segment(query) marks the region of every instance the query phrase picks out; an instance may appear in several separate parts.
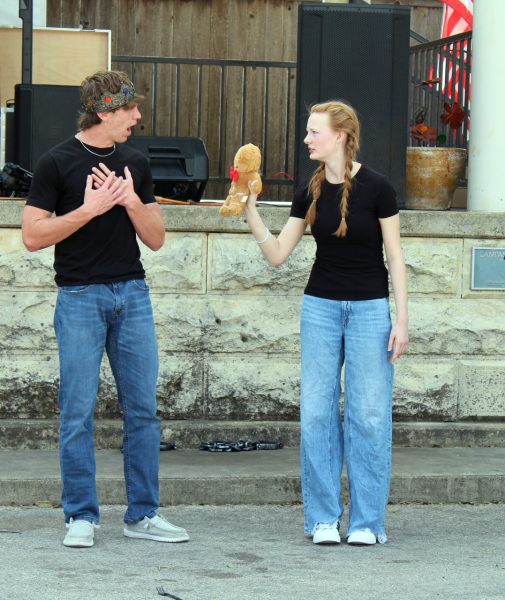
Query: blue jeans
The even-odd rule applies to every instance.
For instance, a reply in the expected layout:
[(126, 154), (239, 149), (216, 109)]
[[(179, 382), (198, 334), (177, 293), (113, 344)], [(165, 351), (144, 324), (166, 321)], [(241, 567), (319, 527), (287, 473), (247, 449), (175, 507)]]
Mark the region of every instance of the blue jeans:
[(99, 381), (100, 366), (105, 349), (116, 382), (118, 397), (123, 413), (124, 472), (128, 506), (124, 519), (126, 523), (134, 523), (148, 516), (152, 517), (159, 505), (159, 488), (158, 484), (160, 423), (156, 413), (156, 388), (158, 369), (157, 345), (148, 286), (143, 279), (115, 283), (59, 287), (54, 322), (59, 349), (60, 373), (59, 405), (60, 409), (60, 462), (62, 481), (62, 503), (66, 522), (71, 518), (99, 523), (99, 510), (96, 489), (93, 420)]
[[(388, 298), (359, 301), (336, 301), (305, 295), (303, 299), (301, 322), (301, 458), (305, 532), (310, 535), (318, 523), (333, 523), (341, 520), (343, 509), (341, 498), (341, 478), (344, 455), (348, 474), (350, 498), (348, 535), (357, 530), (369, 528), (381, 542), (386, 541), (385, 528), (385, 516), (389, 492), (391, 465), (393, 367), (389, 361), (390, 355), (387, 349), (391, 325)], [(339, 405), (341, 389), (341, 369), (345, 361), (344, 422), (342, 427)]]

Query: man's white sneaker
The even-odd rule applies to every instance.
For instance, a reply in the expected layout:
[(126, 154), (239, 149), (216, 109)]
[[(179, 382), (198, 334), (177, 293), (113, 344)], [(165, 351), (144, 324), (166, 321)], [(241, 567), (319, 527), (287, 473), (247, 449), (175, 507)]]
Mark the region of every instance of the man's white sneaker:
[(373, 545), (376, 543), (377, 539), (374, 533), (372, 533), (370, 529), (356, 530), (347, 537), (347, 544), (358, 546)]
[(89, 521), (70, 518), (70, 522), (66, 524), (68, 530), (63, 542), (64, 545), (68, 547), (91, 547), (94, 543), (94, 529), (98, 527), (97, 525)]
[(159, 515), (150, 518), (146, 517), (140, 522), (133, 524), (125, 524), (124, 533), (125, 537), (153, 540), (163, 542), (184, 542), (189, 540), (189, 535), (185, 529), (172, 524)]
[(341, 540), (340, 535), (338, 529), (338, 523), (333, 524), (319, 523), (315, 528), (313, 535), (313, 544), (339, 544)]

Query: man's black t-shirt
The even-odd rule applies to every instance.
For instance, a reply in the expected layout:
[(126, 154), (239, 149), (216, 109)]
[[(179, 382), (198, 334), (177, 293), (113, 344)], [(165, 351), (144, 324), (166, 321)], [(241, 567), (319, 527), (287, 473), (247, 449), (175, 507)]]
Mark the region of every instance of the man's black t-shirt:
[[(87, 175), (92, 173), (92, 168), (102, 162), (119, 176), (124, 176), (124, 167), (128, 166), (133, 178), (135, 191), (144, 204), (155, 202), (151, 174), (147, 158), (137, 151), (124, 144), (116, 144), (115, 149), (88, 147), (101, 156), (96, 156), (86, 150), (76, 138), (72, 137), (53, 148), (42, 156), (36, 167), (26, 205), (33, 206), (54, 213), (58, 216), (71, 212), (83, 204)], [(107, 212), (95, 218), (68, 237), (55, 245), (55, 280), (58, 285), (72, 285), (115, 282), (143, 278), (145, 273), (140, 260), (140, 250), (137, 242), (135, 230), (125, 208), (121, 206), (116, 206)]]
[[(317, 202), (316, 220), (311, 230), (316, 242), (316, 257), (305, 292), (306, 294), (329, 299), (342, 300), (364, 300), (388, 297), (388, 275), (385, 267), (382, 248), (383, 242), (379, 219), (390, 217), (398, 213), (395, 191), (386, 177), (362, 165), (354, 177), (346, 221), (348, 227), (346, 237), (340, 238), (334, 234), (341, 220), (340, 204), (341, 196), (341, 184), (332, 184), (325, 180), (322, 185), (321, 194)], [(311, 198), (306, 185), (296, 190), (290, 216), (304, 219), (311, 202)]]

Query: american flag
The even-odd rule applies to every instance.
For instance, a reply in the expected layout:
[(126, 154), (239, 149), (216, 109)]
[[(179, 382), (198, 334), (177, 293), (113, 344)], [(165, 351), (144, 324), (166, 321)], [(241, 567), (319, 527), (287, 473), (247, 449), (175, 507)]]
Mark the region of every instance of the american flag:
[[(464, 55), (463, 59), (466, 64), (467, 59), (466, 57), (469, 50), (468, 42), (464, 41), (453, 46), (443, 47), (442, 70), (442, 93), (455, 102), (464, 102), (465, 98), (461, 97), (460, 90), (462, 93), (466, 88), (466, 69), (463, 73), (463, 88), (461, 91), (458, 84), (460, 77), (460, 59), (462, 51)], [(444, 38), (466, 32), (471, 31), (473, 27), (473, 0), (440, 0), (444, 5), (444, 11), (441, 37)], [(454, 61), (446, 56), (455, 58)]]
[(452, 36), (472, 30), (473, 26), (473, 0), (440, 0), (444, 5), (444, 13), (441, 37), (443, 38)]

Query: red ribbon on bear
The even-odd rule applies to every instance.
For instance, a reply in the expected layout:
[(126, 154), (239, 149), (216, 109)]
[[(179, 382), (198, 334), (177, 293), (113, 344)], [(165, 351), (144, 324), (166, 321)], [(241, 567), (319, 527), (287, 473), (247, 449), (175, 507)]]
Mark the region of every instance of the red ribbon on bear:
[(230, 177), (232, 181), (237, 181), (239, 177), (239, 171), (233, 166), (231, 166), (230, 169)]

